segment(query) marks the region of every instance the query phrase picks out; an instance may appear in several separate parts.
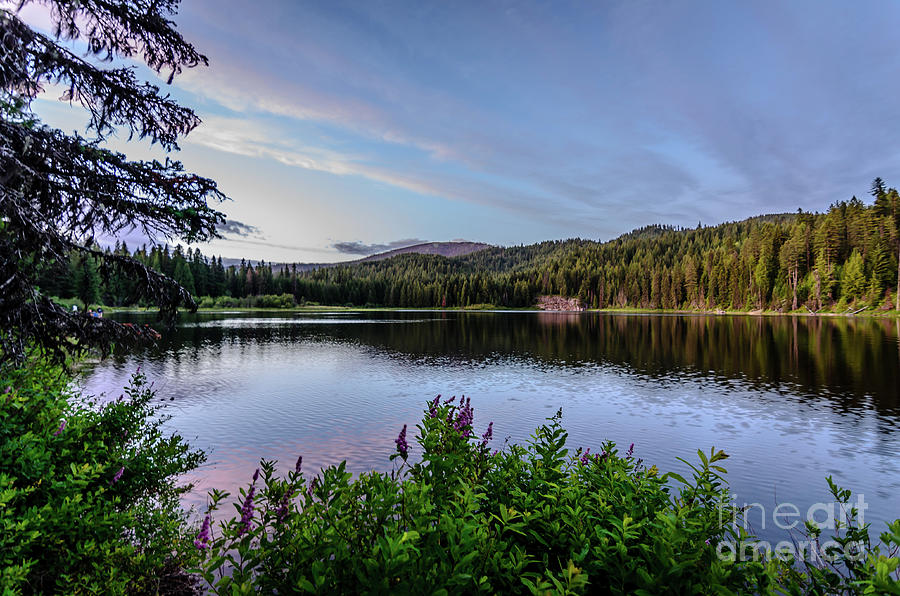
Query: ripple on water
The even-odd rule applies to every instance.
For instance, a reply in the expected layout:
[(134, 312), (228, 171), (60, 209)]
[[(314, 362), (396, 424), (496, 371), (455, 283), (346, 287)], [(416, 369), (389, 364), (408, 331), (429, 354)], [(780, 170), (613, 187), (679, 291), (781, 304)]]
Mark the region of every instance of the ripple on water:
[[(333, 312), (291, 317), (231, 314), (188, 320), (157, 350), (104, 362), (90, 370), (84, 383), (88, 391), (115, 398), (139, 363), (173, 418), (168, 425), (210, 452), (210, 462), (188, 478), (198, 485), (186, 502), (200, 507), (212, 486), (234, 490), (246, 483), (261, 458), (280, 460), (285, 470), (302, 454), (306, 471), (347, 460), (350, 471), (390, 470), (393, 441), (403, 424), (415, 425), (427, 401), (437, 395), (469, 395), (476, 410), (476, 432), (494, 420), (496, 442), (525, 443), (533, 430), (561, 406), (571, 448), (597, 447), (607, 438), (625, 446), (634, 441), (636, 454), (664, 470), (687, 471), (677, 456), (693, 461), (698, 448), (720, 447), (732, 456), (727, 462), (732, 489), (740, 502), (808, 504), (828, 498), (824, 477), (829, 474), (869, 499), (868, 520), (886, 519), (900, 511), (900, 454), (896, 380), (900, 363), (896, 338), (873, 342), (858, 334), (891, 332), (864, 323), (833, 336), (845, 342), (823, 355), (811, 354), (797, 362), (779, 338), (796, 331), (782, 329), (777, 319), (724, 334), (702, 334), (703, 325), (730, 325), (734, 320), (644, 316), (636, 328), (629, 317), (588, 316), (549, 320), (535, 314), (361, 313)], [(670, 343), (653, 342), (646, 326), (665, 331)], [(764, 342), (770, 357), (762, 360), (746, 347)], [(842, 359), (862, 350), (863, 358)]]

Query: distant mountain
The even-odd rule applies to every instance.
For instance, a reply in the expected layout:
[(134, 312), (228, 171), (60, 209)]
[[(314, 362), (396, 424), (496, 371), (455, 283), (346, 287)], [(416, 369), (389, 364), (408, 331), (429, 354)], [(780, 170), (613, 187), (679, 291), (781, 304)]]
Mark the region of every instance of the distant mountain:
[(424, 243), (406, 247), (395, 249), (385, 252), (372, 255), (351, 262), (366, 262), (379, 261), (391, 258), (398, 255), (412, 253), (416, 254), (437, 255), (452, 258), (466, 255), (492, 247), (489, 244), (477, 242), (453, 241), (455, 242), (436, 242)]
[[(298, 272), (312, 271), (317, 269), (342, 265), (351, 265), (359, 263), (381, 261), (402, 254), (413, 254), (436, 255), (452, 258), (468, 255), (492, 247), (492, 245), (478, 242), (453, 241), (451, 242), (433, 242), (417, 244), (367, 256), (363, 258), (332, 263), (296, 263), (296, 268)], [(233, 265), (239, 267), (243, 259), (229, 258), (223, 258), (222, 263), (226, 268)], [(285, 267), (291, 268), (291, 263), (271, 262), (272, 270), (277, 271)], [(259, 264), (259, 260), (246, 260), (248, 264), (255, 266)]]

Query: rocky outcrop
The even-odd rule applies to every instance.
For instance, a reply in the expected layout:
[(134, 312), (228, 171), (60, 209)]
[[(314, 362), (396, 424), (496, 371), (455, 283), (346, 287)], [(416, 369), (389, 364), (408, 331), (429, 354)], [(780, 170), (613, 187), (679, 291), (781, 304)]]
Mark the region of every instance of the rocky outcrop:
[(537, 302), (537, 307), (542, 310), (555, 311), (580, 311), (585, 310), (585, 307), (578, 298), (568, 298), (560, 296), (539, 296)]

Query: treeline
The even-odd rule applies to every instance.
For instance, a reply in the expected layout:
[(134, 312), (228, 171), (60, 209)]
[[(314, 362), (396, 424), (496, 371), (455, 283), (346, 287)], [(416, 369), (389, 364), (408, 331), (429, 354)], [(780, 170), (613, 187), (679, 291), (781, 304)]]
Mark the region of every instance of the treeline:
[[(589, 308), (740, 309), (813, 310), (897, 306), (900, 199), (897, 191), (876, 178), (872, 188), (873, 203), (868, 205), (855, 198), (833, 204), (825, 214), (803, 212), (765, 216), (695, 230), (651, 225), (605, 243), (576, 239), (505, 248), (494, 247), (460, 257), (408, 254), (381, 261), (323, 267), (313, 271), (298, 271), (297, 266), (243, 263), (224, 268), (221, 258), (207, 258), (197, 250), (164, 247), (142, 248), (130, 254), (124, 244), (113, 248), (173, 277), (202, 301), (201, 305), (232, 306), (250, 301), (256, 306), (285, 306), (307, 302), (361, 306), (415, 307), (463, 307), (481, 304), (510, 307), (528, 307), (541, 295), (577, 297)], [(113, 305), (129, 305), (130, 283), (108, 274), (104, 280), (89, 259), (73, 258), (68, 271), (48, 275), (45, 289), (57, 295)]]
[(695, 230), (652, 225), (603, 243), (579, 239), (508, 248), (492, 248), (454, 259), (420, 255), (407, 255), (386, 261), (324, 268), (300, 275), (301, 294), (309, 300), (360, 305), (460, 307), (481, 304), (515, 307), (531, 306), (539, 295), (577, 296), (585, 306), (596, 308), (625, 308), (768, 309), (795, 310), (804, 306), (812, 310), (886, 305), (897, 298), (900, 203), (898, 191), (876, 178), (872, 187), (873, 203), (868, 206), (856, 198), (833, 204), (825, 214), (803, 213), (759, 217)]

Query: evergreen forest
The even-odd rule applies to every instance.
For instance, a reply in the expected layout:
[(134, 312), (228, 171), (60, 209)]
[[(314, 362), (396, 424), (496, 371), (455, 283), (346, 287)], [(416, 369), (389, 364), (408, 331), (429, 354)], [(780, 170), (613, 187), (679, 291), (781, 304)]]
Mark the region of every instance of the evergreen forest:
[[(232, 306), (289, 307), (305, 303), (378, 307), (530, 307), (543, 295), (577, 298), (584, 308), (624, 308), (710, 310), (845, 311), (865, 309), (900, 309), (897, 303), (900, 241), (900, 195), (878, 178), (872, 184), (870, 204), (854, 198), (832, 204), (825, 213), (802, 212), (759, 216), (741, 221), (691, 229), (660, 225), (646, 226), (607, 242), (572, 239), (509, 247), (493, 247), (460, 257), (406, 254), (381, 261), (327, 265), (310, 270), (299, 265), (243, 262), (225, 267), (221, 257), (206, 257), (197, 249), (162, 246), (133, 250), (121, 243), (106, 251), (131, 257), (174, 279), (198, 299), (201, 307)], [(67, 267), (45, 270), (41, 289), (52, 295), (114, 306), (137, 305), (135, 282), (102, 270), (92, 256), (74, 253)]]

